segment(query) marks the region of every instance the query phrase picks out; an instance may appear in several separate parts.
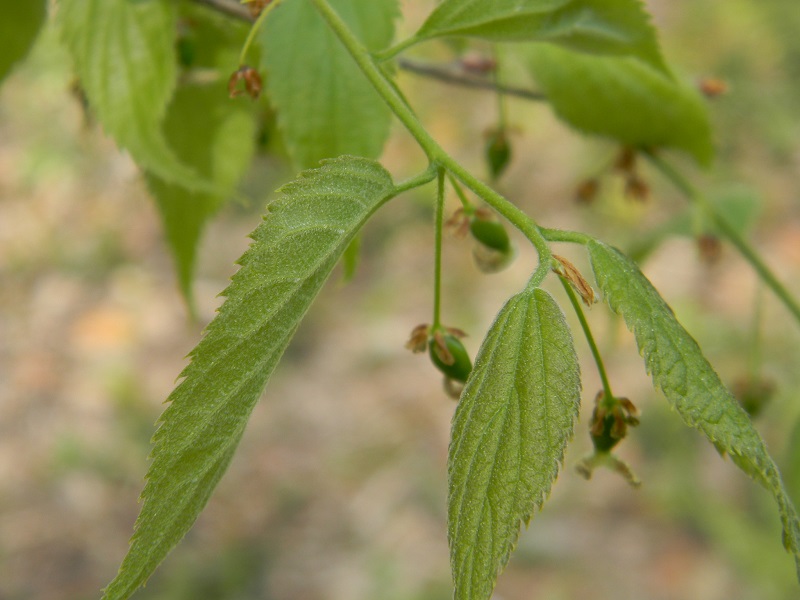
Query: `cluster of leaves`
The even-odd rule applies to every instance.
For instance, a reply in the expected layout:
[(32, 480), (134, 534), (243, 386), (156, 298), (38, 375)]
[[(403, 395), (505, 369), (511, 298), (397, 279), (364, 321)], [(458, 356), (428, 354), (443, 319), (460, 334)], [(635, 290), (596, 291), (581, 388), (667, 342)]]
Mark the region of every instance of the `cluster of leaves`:
[[(412, 37), (389, 49), (400, 12), (398, 0), (274, 0), (251, 48), (246, 42), (249, 26), (196, 3), (170, 0), (60, 0), (56, 18), (91, 110), (106, 132), (141, 166), (161, 212), (184, 292), (189, 298), (196, 246), (205, 223), (234, 192), (254, 155), (259, 130), (279, 137), (295, 166), (305, 169), (268, 208), (219, 311), (196, 348), (159, 422), (141, 511), (128, 555), (106, 593), (108, 599), (128, 598), (191, 527), (232, 458), (253, 407), (310, 304), (363, 225), (382, 204), (408, 190), (452, 174), (530, 237), (541, 263), (526, 287), (504, 304), (482, 344), (455, 412), (449, 458), (449, 537), (456, 599), (488, 599), (524, 523), (542, 506), (557, 475), (580, 407), (580, 375), (571, 335), (558, 304), (538, 286), (551, 267), (546, 237), (534, 222), (463, 170), (423, 132), (393, 80), (392, 56), (417, 43), (456, 36), (514, 45), (513, 57), (529, 68), (557, 115), (581, 132), (608, 137), (638, 149), (673, 148), (687, 153), (702, 165), (711, 164), (713, 149), (707, 113), (698, 95), (674, 76), (661, 56), (656, 36), (640, 0), (443, 0)], [(631, 328), (653, 380), (688, 425), (694, 427), (774, 495), (784, 527), (784, 544), (800, 563), (800, 523), (760, 435), (663, 300), (631, 260), (602, 243), (577, 233), (568, 240), (585, 244), (602, 298)], [(382, 153), (393, 113), (410, 129), (433, 163), (428, 171), (399, 185), (375, 159)], [(18, 4), (13, 49), (2, 57), (0, 77), (27, 51), (45, 17), (46, 1)], [(236, 53), (243, 44), (265, 81), (265, 99), (228, 98), (228, 75), (243, 66)]]

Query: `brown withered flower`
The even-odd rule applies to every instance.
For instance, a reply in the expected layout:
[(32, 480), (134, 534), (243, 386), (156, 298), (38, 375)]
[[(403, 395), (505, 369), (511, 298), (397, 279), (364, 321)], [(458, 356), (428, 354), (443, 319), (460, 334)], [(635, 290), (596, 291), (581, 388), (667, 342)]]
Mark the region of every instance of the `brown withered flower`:
[[(244, 65), (233, 73), (229, 79), (228, 85), (229, 97), (234, 98), (246, 93), (253, 99), (257, 99), (262, 90), (262, 80), (260, 75), (254, 68)], [(244, 87), (243, 91), (239, 86), (239, 82), (243, 82)]]

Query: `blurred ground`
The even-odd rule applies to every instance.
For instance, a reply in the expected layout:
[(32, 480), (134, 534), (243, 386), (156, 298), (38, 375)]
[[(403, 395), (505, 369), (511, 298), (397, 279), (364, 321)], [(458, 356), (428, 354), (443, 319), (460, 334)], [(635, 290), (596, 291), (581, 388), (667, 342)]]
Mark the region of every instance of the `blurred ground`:
[[(187, 321), (155, 211), (135, 167), (85, 117), (68, 91), (72, 76), (50, 32), (0, 91), (0, 600), (96, 598), (124, 555), (136, 513), (153, 424), (202, 327)], [(429, 320), (431, 267), (430, 191), (389, 204), (367, 228), (363, 266), (353, 283), (325, 288), (256, 409), (238, 456), (196, 526), (137, 599), (442, 600), (451, 597), (445, 523), (445, 465), (452, 403), (441, 391), (439, 377), (425, 359), (402, 348), (412, 327)], [(688, 432), (652, 391), (631, 339), (601, 306), (589, 314), (617, 391), (635, 400), (643, 412), (642, 424), (620, 450), (646, 484), (636, 492), (611, 473), (600, 472), (588, 483), (575, 474), (572, 466), (590, 448), (585, 424), (599, 384), (582, 338), (575, 336), (584, 372), (584, 412), (562, 474), (544, 511), (533, 520), (495, 593), (498, 599), (787, 600), (798, 596), (791, 561), (781, 549), (779, 527), (770, 499), (692, 432)], [(750, 236), (791, 290), (800, 295), (800, 13), (783, 0), (650, 2), (660, 24), (667, 56), (690, 78), (712, 75), (728, 80), (732, 92), (713, 103), (721, 161), (709, 174), (690, 173), (711, 195), (751, 198), (760, 211)], [(612, 179), (594, 206), (578, 207), (572, 199), (575, 183), (609, 160), (612, 147), (580, 139), (553, 120), (545, 107), (510, 103), (515, 158), (499, 188), (547, 226), (582, 229), (629, 248), (681, 211), (684, 202), (648, 171), (655, 197), (646, 205), (630, 204)], [(703, 264), (691, 239), (670, 237), (643, 265), (728, 383), (746, 373), (752, 357), (751, 324), (757, 285), (749, 267), (728, 247), (714, 265)], [(776, 394), (757, 421), (799, 502), (800, 466), (790, 461), (791, 439), (800, 410), (800, 328), (766, 291), (762, 296), (762, 374), (776, 384)], [(471, 332), (468, 345), (473, 355), (496, 310), (521, 286), (535, 261), (524, 247), (512, 269), (488, 278), (477, 273), (465, 241), (447, 240), (444, 296), (446, 322)], [(462, 91), (403, 75), (402, 80), (438, 140), (478, 171), (483, 131), (495, 124), (494, 100), (485, 93)], [(230, 206), (211, 227), (204, 242), (196, 288), (203, 324), (208, 321), (268, 195), (260, 191), (252, 207)], [(399, 130), (383, 160), (401, 178), (421, 167), (423, 159)], [(272, 190), (289, 176), (286, 166), (264, 159), (247, 184), (250, 190)], [(426, 2), (409, 3), (412, 23), (423, 19)], [(587, 264), (578, 251), (563, 249), (579, 266)]]

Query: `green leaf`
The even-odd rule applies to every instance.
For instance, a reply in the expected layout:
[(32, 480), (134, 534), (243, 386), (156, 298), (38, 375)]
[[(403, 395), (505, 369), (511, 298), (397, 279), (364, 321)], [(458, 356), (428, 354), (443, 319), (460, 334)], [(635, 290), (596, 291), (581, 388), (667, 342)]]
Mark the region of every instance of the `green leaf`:
[(0, 21), (0, 82), (6, 77), (16, 63), (25, 57), (33, 44), (47, 16), (47, 0), (26, 0), (28, 1), (6, 3), (2, 11), (3, 15)]
[(211, 6), (188, 0), (183, 0), (179, 5), (179, 18), (177, 47), (181, 65), (189, 69), (216, 69), (221, 79), (226, 80), (238, 67), (239, 54), (250, 30), (251, 23), (231, 18), (214, 10)]
[(737, 465), (772, 494), (778, 506), (784, 534), (784, 546), (794, 556), (800, 579), (800, 520), (784, 488), (777, 466), (769, 455), (764, 442), (744, 410), (723, 384), (702, 353), (697, 343), (680, 324), (669, 307), (632, 261), (613, 248), (599, 242), (590, 242), (589, 252), (596, 279), (608, 305), (623, 318), (635, 337), (640, 351), (644, 357), (647, 371), (686, 424), (701, 431), (720, 451), (728, 453)]
[(526, 290), (510, 299), (500, 312), (483, 343), (455, 413), (449, 455), (449, 541), (456, 600), (484, 600), (490, 597), (498, 574), (505, 565), (518, 537), (521, 522), (528, 522), (534, 510), (541, 507), (559, 470), (566, 444), (571, 437), (580, 402), (580, 375), (571, 336), (560, 309), (546, 291)]
[[(221, 191), (231, 193), (249, 165), (254, 152), (256, 129), (252, 102), (234, 102), (229, 99), (223, 84), (208, 85), (190, 85), (178, 89), (169, 107), (164, 123), (164, 135), (182, 162), (202, 173)], [(198, 242), (205, 224), (227, 198), (227, 195), (196, 192), (153, 175), (148, 175), (148, 184), (155, 197), (177, 268), (180, 288), (187, 301), (191, 306), (191, 285)]]
[[(315, 166), (320, 159), (346, 154), (354, 154), (374, 158), (379, 156), (389, 133), (390, 111), (309, 0), (294, 0), (284, 3), (270, 15), (260, 33), (263, 65), (267, 72), (266, 88), (278, 116), (278, 123), (293, 161), (300, 167)], [(331, 0), (333, 6), (359, 39), (372, 51), (383, 49), (394, 37), (394, 20), (398, 13), (397, 0)]]
[(207, 329), (205, 337), (191, 353), (191, 362), (181, 375), (183, 379), (167, 400), (171, 403), (159, 420), (146, 485), (142, 494), (143, 504), (129, 550), (116, 577), (105, 591), (106, 599), (123, 600), (144, 584), (159, 563), (191, 527), (226, 468), (241, 437), (251, 411), (302, 318), (352, 238), (374, 211), (397, 192), (388, 173), (377, 163), (362, 158), (344, 157), (324, 163), (321, 168), (306, 172), (282, 188), (283, 196), (270, 204), (263, 222), (252, 234), (254, 242), (240, 260), (241, 267), (224, 293), (226, 300)]
[(547, 41), (592, 54), (631, 55), (649, 63), (666, 74), (668, 71), (661, 56), (655, 32), (640, 0), (446, 0), (433, 11), (415, 36), (418, 40), (447, 35), (472, 36), (499, 42)]
[(558, 116), (579, 131), (612, 138), (630, 146), (651, 148), (658, 147), (674, 148), (689, 153), (700, 165), (708, 166), (713, 159), (714, 152), (707, 108), (697, 91), (631, 57), (589, 56), (550, 46), (539, 45), (530, 49), (529, 59), (533, 75)]
[(208, 190), (211, 186), (193, 170), (180, 162), (165, 140), (160, 125), (175, 86), (176, 76), (175, 36), (177, 24), (174, 2), (163, 0), (60, 0), (59, 15), (64, 40), (71, 54), (82, 85), (91, 107), (105, 130), (122, 147), (128, 150), (135, 161), (146, 170), (168, 181), (180, 184), (187, 188)]

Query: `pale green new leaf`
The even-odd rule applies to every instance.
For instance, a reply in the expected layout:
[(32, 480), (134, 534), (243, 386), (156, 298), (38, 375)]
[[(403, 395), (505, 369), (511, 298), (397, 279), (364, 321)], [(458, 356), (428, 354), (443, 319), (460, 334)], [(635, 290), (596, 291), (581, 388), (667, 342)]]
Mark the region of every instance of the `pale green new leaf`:
[(223, 84), (208, 85), (190, 85), (178, 89), (169, 107), (164, 123), (165, 137), (182, 161), (204, 175), (220, 190), (219, 194), (196, 192), (153, 175), (148, 176), (149, 188), (155, 197), (177, 269), (180, 288), (187, 301), (191, 304), (191, 285), (198, 242), (206, 222), (228, 198), (222, 192), (232, 193), (237, 183), (249, 165), (254, 152), (256, 128), (252, 103), (247, 99), (231, 102)]
[(571, 437), (580, 402), (580, 374), (571, 336), (560, 309), (545, 291), (538, 289), (524, 291), (510, 299), (499, 313), (482, 345), (454, 416), (449, 456), (449, 486), (448, 531), (456, 600), (486, 600), (490, 597), (499, 572), (505, 565), (516, 542), (522, 521), (527, 524), (534, 510), (541, 507), (559, 470), (567, 442)]
[(241, 268), (223, 294), (227, 297), (200, 344), (191, 352), (191, 362), (182, 373), (182, 380), (167, 400), (171, 403), (160, 418), (146, 484), (142, 496), (143, 504), (129, 550), (118, 575), (105, 591), (105, 599), (123, 600), (144, 584), (159, 563), (191, 527), (229, 463), (257, 399), (308, 308), (352, 238), (376, 209), (397, 192), (388, 173), (377, 163), (362, 158), (344, 157), (324, 163), (320, 169), (305, 172), (282, 189), (283, 196), (271, 203), (263, 222), (252, 234), (253, 244), (240, 260)]
[[(271, 13), (261, 32), (262, 62), (267, 74), (266, 88), (278, 118), (278, 124), (292, 160), (301, 168), (315, 166), (320, 159), (349, 153), (373, 158), (379, 157), (389, 132), (390, 112), (339, 40), (309, 0), (293, 0), (284, 3)], [(394, 21), (398, 14), (397, 0), (331, 0), (331, 4), (348, 25), (355, 36), (371, 51), (383, 50), (391, 41), (394, 34)]]
[(702, 165), (708, 166), (713, 158), (714, 151), (707, 107), (697, 91), (632, 57), (591, 56), (551, 46), (537, 45), (531, 47), (528, 52), (532, 74), (559, 117), (581, 132), (608, 137), (630, 146), (650, 148), (665, 147), (686, 151)]
[(37, 36), (45, 20), (47, 13), (47, 0), (25, 0), (25, 1), (5, 3), (2, 9), (2, 18), (0, 18), (0, 82), (4, 79), (14, 65), (26, 56)]
[(661, 56), (655, 32), (640, 0), (446, 0), (437, 7), (415, 35), (418, 40), (448, 35), (471, 36), (500, 42), (543, 41), (551, 42), (592, 54), (632, 55), (669, 74)]
[(793, 505), (785, 490), (777, 467), (768, 452), (764, 442), (746, 413), (722, 383), (694, 340), (678, 322), (672, 311), (634, 263), (615, 249), (599, 242), (591, 242), (589, 246), (589, 253), (597, 282), (609, 306), (623, 317), (628, 327), (633, 333), (655, 385), (662, 390), (667, 399), (688, 425), (699, 430), (721, 451), (728, 453), (737, 465), (772, 494), (777, 502), (783, 527), (784, 546), (794, 556), (800, 578), (800, 521)]
[(174, 90), (176, 78), (175, 36), (177, 24), (175, 3), (168, 0), (60, 0), (58, 13), (64, 41), (71, 54), (84, 91), (90, 106), (105, 130), (122, 147), (128, 150), (135, 161), (146, 170), (166, 180), (194, 189), (207, 189), (211, 186), (188, 166), (182, 164), (168, 145), (161, 131), (161, 121)]

